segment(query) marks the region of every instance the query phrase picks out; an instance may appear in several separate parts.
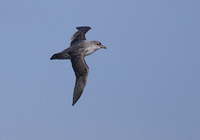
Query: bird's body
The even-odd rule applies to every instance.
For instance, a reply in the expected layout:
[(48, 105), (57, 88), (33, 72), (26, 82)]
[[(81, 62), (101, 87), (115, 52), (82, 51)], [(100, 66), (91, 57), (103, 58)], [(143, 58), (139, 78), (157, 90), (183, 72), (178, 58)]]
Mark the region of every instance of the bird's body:
[(76, 81), (74, 89), (73, 97), (73, 101), (72, 105), (74, 105), (80, 97), (83, 91), (87, 81), (87, 77), (88, 75), (89, 69), (84, 59), (84, 57), (91, 54), (97, 50), (101, 48), (106, 48), (105, 46), (101, 45), (102, 44), (98, 41), (87, 41), (85, 37), (86, 32), (91, 28), (87, 26), (82, 26), (84, 27), (77, 27), (78, 31), (74, 33), (74, 34), (71, 39), (70, 47), (66, 49), (61, 52), (55, 54), (49, 59), (70, 59), (76, 76)]

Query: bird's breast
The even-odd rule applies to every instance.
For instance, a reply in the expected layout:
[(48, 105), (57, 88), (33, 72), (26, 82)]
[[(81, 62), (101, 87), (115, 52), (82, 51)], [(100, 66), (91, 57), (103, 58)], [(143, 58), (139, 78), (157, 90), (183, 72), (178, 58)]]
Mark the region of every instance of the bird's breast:
[(89, 48), (88, 48), (86, 53), (85, 54), (86, 56), (91, 54), (97, 49), (95, 49), (91, 47)]

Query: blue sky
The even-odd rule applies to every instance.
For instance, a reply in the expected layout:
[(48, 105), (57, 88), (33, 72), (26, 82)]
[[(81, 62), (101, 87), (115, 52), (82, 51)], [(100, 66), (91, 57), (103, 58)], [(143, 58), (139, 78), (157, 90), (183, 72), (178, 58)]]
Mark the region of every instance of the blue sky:
[[(135, 0), (113, 1), (107, 0), (97, 1), (87, 0), (83, 1), (73, 0), (62, 0), (58, 1), (36, 0), (32, 1), (22, 0), (0, 0), (0, 60), (1, 66), (0, 73), (0, 140), (64, 140), (68, 139), (73, 140), (119, 140), (123, 139), (130, 140), (200, 140), (200, 122), (200, 62), (200, 34), (199, 1), (195, 0), (188, 1), (184, 0)], [(48, 59), (55, 53), (61, 51), (69, 46), (72, 34), (76, 31), (75, 26), (87, 25), (93, 27), (86, 35), (87, 40), (100, 40), (103, 45), (107, 46), (107, 50), (102, 49), (85, 58), (90, 69), (87, 84), (82, 96), (76, 105), (72, 107), (72, 96), (75, 80), (75, 76), (69, 60), (52, 61)]]

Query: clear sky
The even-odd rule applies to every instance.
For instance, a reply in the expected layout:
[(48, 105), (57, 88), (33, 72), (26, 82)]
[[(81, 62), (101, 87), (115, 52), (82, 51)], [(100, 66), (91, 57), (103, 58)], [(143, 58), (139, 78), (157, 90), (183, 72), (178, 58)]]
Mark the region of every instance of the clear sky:
[[(200, 0), (112, 0), (87, 0), (83, 1), (77, 0), (0, 0), (0, 121), (0, 140), (200, 140), (200, 134), (200, 15)], [(90, 69), (87, 84), (83, 94), (75, 106), (72, 106), (72, 97), (75, 80), (75, 76), (69, 60), (60, 60), (50, 61), (49, 58), (54, 54), (68, 47), (72, 35), (76, 30), (76, 26), (87, 25), (93, 27), (86, 35), (87, 40), (97, 40), (107, 47), (107, 50), (102, 49), (85, 58)]]

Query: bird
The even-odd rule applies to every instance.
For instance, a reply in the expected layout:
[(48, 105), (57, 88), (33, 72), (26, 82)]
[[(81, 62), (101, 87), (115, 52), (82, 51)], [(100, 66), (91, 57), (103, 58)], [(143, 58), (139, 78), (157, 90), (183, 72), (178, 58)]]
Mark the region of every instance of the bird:
[(102, 48), (106, 49), (107, 48), (100, 43), (102, 42), (96, 41), (90, 41), (86, 40), (85, 34), (92, 28), (88, 26), (80, 26), (75, 28), (79, 31), (77, 31), (72, 35), (71, 40), (70, 46), (62, 51), (54, 54), (53, 55), (50, 59), (50, 60), (59, 59), (70, 59), (71, 61), (72, 67), (74, 71), (76, 78), (73, 94), (73, 97), (72, 106), (74, 106), (81, 96), (86, 85), (89, 69), (88, 65), (86, 63), (84, 57), (89, 55), (96, 51), (97, 50)]

